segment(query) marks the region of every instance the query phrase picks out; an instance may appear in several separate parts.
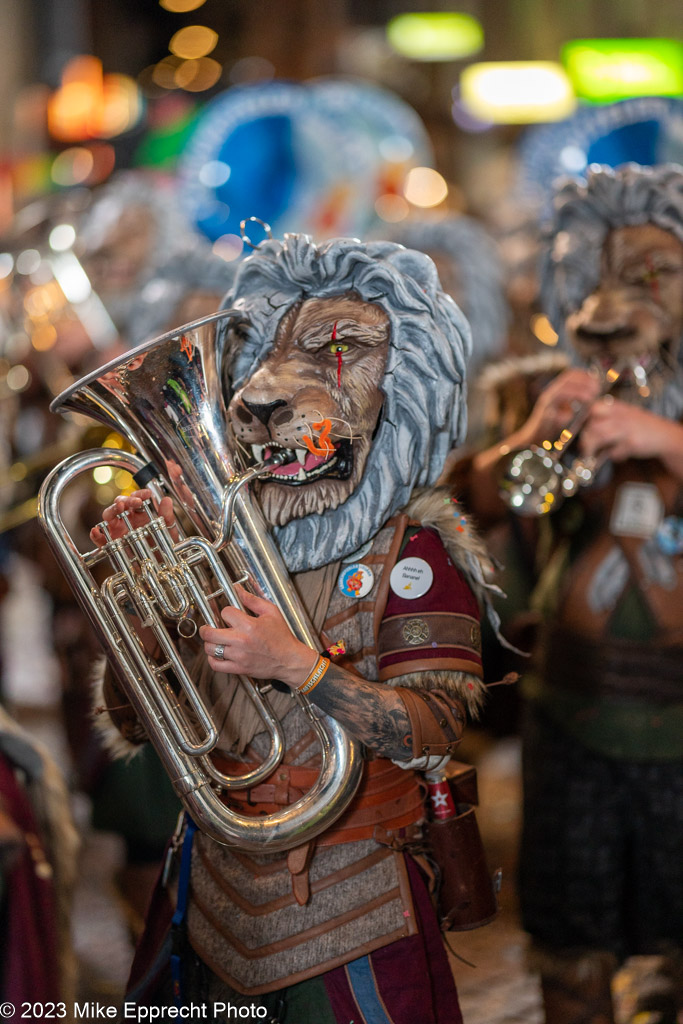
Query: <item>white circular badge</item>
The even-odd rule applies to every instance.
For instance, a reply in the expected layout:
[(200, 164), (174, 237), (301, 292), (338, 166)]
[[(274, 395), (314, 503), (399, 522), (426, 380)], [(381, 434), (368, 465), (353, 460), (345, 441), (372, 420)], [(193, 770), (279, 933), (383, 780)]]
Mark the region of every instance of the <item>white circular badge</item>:
[(338, 578), (338, 585), (341, 593), (348, 597), (361, 598), (367, 595), (373, 587), (374, 581), (374, 575), (370, 567), (362, 563), (358, 562), (345, 567), (341, 572)]
[(419, 598), (428, 592), (433, 582), (433, 572), (430, 566), (423, 558), (407, 558), (397, 563), (391, 571), (390, 580), (390, 588), (397, 596), (410, 600)]

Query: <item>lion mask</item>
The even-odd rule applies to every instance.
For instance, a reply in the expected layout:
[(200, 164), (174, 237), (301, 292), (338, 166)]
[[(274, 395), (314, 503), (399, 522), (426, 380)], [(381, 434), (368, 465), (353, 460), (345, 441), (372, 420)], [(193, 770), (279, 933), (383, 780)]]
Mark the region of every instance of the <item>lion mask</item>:
[(292, 460), (259, 486), (259, 497), (290, 572), (316, 568), (357, 551), (409, 498), (414, 488), (435, 483), (451, 445), (462, 442), (466, 428), (465, 365), (471, 346), (468, 324), (453, 300), (442, 291), (431, 259), (393, 243), (337, 239), (318, 247), (305, 235), (286, 235), (284, 241), (265, 241), (241, 266), (223, 306), (244, 309), (249, 327), (228, 372), (229, 414), (232, 431), (246, 454), (258, 461), (268, 450), (287, 449)]
[[(592, 167), (585, 181), (568, 181), (559, 188), (555, 200), (555, 221), (549, 232), (547, 250), (542, 271), (542, 294), (546, 310), (557, 332), (583, 362), (605, 368), (627, 358), (647, 369), (649, 380), (649, 404), (654, 411), (677, 418), (683, 411), (683, 369), (680, 362), (683, 318), (683, 168), (671, 164), (653, 168), (627, 165), (615, 171), (606, 167)], [(623, 383), (624, 397), (635, 390), (627, 375)]]

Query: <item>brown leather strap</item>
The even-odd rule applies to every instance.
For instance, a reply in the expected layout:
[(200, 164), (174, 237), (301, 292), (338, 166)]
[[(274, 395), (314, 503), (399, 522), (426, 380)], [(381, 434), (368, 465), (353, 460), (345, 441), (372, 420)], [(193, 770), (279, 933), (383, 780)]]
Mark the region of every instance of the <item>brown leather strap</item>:
[(298, 904), (303, 907), (310, 899), (310, 888), (309, 867), (315, 847), (315, 839), (289, 851), (287, 857), (287, 864), (291, 877), (293, 894)]
[[(271, 813), (278, 808), (295, 802), (314, 785), (320, 773), (318, 768), (312, 767), (282, 764), (263, 782), (247, 789), (231, 789), (225, 795), (224, 800), (229, 806), (232, 801), (247, 805), (242, 811), (247, 814), (255, 814), (264, 813), (264, 804), (272, 808), (265, 813)], [(245, 774), (256, 767), (256, 763), (235, 761), (220, 755), (213, 755), (213, 761), (218, 770), (227, 775), (236, 775)]]
[(464, 707), (460, 701), (443, 690), (425, 690), (396, 687), (406, 707), (411, 726), (413, 757), (451, 754), (455, 751), (464, 727), (465, 717)]
[(395, 531), (389, 550), (385, 558), (385, 566), (379, 586), (376, 593), (373, 620), (373, 632), (376, 649), (377, 647), (380, 627), (388, 601), (391, 571), (397, 560), (405, 532), (409, 522), (409, 518), (406, 514), (401, 513), (390, 520), (388, 525), (394, 525)]
[[(414, 772), (400, 768), (387, 759), (378, 758), (364, 763), (363, 779), (351, 805), (340, 819), (316, 841), (319, 846), (329, 846), (373, 837), (378, 826), (388, 833), (421, 822), (424, 817), (424, 800), (423, 785)], [(227, 806), (239, 805), (240, 813), (252, 816), (273, 813), (284, 805), (293, 803), (314, 785), (319, 773), (318, 769), (303, 766), (281, 765), (267, 780), (250, 789), (229, 791), (224, 794), (223, 799)], [(251, 764), (233, 761), (220, 755), (213, 758), (218, 769), (228, 774), (244, 773), (255, 766)]]

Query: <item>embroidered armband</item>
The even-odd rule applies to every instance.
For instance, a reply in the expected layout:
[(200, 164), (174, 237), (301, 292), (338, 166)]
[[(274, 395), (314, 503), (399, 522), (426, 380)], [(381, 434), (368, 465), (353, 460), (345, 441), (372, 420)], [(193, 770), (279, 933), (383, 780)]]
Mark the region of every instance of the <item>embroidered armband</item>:
[(481, 652), (481, 632), (478, 619), (469, 614), (445, 612), (425, 612), (394, 615), (383, 620), (380, 627), (378, 641), (379, 679), (385, 681), (406, 672), (435, 671), (441, 670), (466, 672), (481, 678), (483, 674)]

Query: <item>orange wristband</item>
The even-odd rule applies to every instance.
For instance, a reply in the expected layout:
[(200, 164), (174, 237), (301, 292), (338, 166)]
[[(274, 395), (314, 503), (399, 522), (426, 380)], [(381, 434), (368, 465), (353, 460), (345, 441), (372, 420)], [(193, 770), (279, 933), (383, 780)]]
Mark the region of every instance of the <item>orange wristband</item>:
[(330, 665), (330, 661), (328, 658), (320, 655), (312, 671), (300, 686), (295, 688), (297, 693), (305, 695), (311, 692), (318, 684), (323, 677)]

